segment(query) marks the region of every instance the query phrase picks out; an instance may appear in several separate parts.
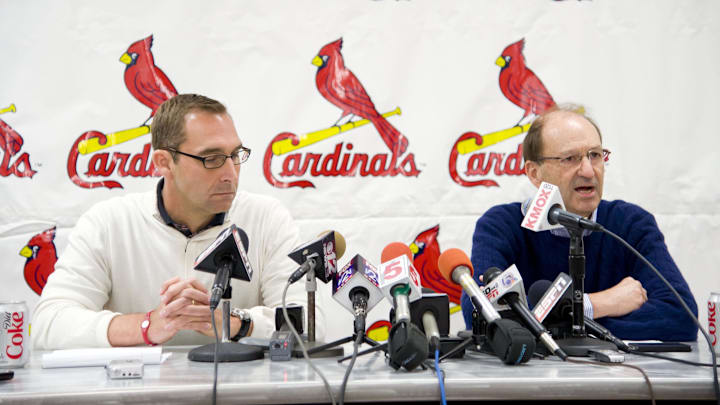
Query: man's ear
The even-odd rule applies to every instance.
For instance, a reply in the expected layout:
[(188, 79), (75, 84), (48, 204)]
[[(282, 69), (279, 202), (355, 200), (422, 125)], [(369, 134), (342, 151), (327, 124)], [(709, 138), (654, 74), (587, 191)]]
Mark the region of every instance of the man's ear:
[(525, 164), (525, 171), (527, 176), (533, 185), (538, 189), (542, 181), (542, 176), (541, 169), (540, 165), (536, 162), (532, 161), (527, 161)]
[(155, 171), (165, 178), (167, 176), (171, 174), (170, 167), (173, 163), (171, 153), (166, 150), (155, 150), (152, 155), (152, 161), (155, 168)]

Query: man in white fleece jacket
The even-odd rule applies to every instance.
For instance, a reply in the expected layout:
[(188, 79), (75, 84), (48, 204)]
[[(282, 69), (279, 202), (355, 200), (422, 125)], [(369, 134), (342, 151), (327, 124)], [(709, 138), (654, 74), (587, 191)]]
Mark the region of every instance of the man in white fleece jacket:
[[(167, 344), (201, 344), (214, 342), (208, 292), (215, 275), (193, 270), (194, 259), (228, 226), (235, 224), (246, 232), (249, 240), (248, 257), (254, 273), (251, 281), (232, 280), (232, 305), (246, 316), (232, 316), (230, 335), (236, 339), (242, 336), (269, 337), (274, 329), (274, 308), (280, 306), (282, 291), (289, 276), (297, 266), (287, 255), (298, 245), (298, 231), (288, 211), (275, 199), (237, 190), (240, 165), (249, 158), (250, 150), (243, 146), (231, 118), (221, 103), (203, 96), (185, 94), (172, 97), (158, 108), (152, 123), (153, 164), (163, 177), (154, 191), (117, 197), (97, 204), (79, 219), (45, 287), (34, 313), (32, 337), (35, 349), (46, 349)], [(287, 302), (306, 304), (303, 283), (295, 283), (288, 292)], [(322, 338), (324, 330), (322, 307), (317, 307), (317, 335)], [(215, 311), (219, 334), (221, 311)]]

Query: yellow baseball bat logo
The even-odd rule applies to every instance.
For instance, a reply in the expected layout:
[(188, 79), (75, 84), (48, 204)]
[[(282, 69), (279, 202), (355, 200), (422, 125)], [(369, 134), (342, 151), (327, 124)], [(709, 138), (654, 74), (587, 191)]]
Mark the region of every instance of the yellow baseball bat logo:
[[(272, 151), (274, 155), (278, 156), (310, 145), (320, 141), (350, 130), (363, 126), (371, 122), (367, 118), (355, 121), (351, 121), (340, 126), (334, 126), (305, 134), (299, 137), (298, 145), (294, 145), (291, 139), (283, 139), (272, 144)], [(395, 115), (401, 115), (401, 110), (399, 106), (395, 109), (381, 115), (386, 118)]]
[(10, 112), (16, 112), (16, 108), (14, 104), (12, 104), (6, 108), (0, 109), (0, 114), (2, 114)]
[(502, 130), (482, 135), (481, 143), (477, 144), (475, 139), (467, 139), (462, 141), (457, 144), (457, 149), (460, 155), (466, 154), (485, 148), (526, 132), (527, 132), (531, 125), (530, 123), (520, 126), (515, 126)]
[(121, 143), (126, 142), (146, 134), (150, 133), (150, 128), (147, 124), (139, 127), (115, 132), (114, 133), (106, 134), (106, 142), (101, 145), (98, 138), (93, 138), (81, 141), (78, 145), (78, 152), (83, 155), (95, 152)]

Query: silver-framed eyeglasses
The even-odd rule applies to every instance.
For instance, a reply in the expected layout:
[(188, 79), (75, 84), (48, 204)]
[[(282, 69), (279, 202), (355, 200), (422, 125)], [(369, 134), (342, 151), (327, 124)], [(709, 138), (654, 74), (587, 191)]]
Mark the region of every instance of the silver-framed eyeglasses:
[(587, 157), (589, 161), (592, 165), (597, 166), (608, 162), (611, 151), (607, 149), (591, 149), (584, 153), (560, 157), (539, 157), (537, 161), (541, 162), (545, 160), (557, 160), (562, 166), (573, 167), (579, 165), (584, 157)]
[(166, 150), (186, 156), (201, 161), (206, 169), (214, 169), (222, 167), (229, 157), (234, 165), (239, 165), (247, 161), (251, 153), (251, 149), (242, 146), (230, 155), (220, 154), (215, 154), (207, 156), (198, 156), (186, 153), (173, 148), (166, 148)]

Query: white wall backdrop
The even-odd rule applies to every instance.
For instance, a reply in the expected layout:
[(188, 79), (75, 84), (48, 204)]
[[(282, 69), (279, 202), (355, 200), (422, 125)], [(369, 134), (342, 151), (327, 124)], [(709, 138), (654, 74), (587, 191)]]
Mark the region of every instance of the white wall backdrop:
[[(605, 146), (613, 151), (606, 175), (605, 198), (631, 200), (655, 214), (670, 250), (699, 302), (701, 320), (707, 325), (706, 301), (711, 291), (720, 291), (720, 215), (715, 213), (720, 201), (718, 152), (720, 148), (715, 122), (720, 106), (720, 20), (720, 3), (713, 1), (400, 1), (123, 1), (0, 1), (0, 155), (0, 300), (26, 300), (32, 309), (57, 252), (61, 256), (69, 233), (80, 215), (96, 202), (121, 194), (152, 189), (157, 181), (142, 154), (149, 152), (149, 135), (85, 154), (72, 153), (74, 144), (90, 130), (106, 134), (142, 126), (152, 110), (135, 99), (123, 79), (126, 66), (118, 59), (134, 43), (153, 34), (152, 57), (180, 93), (202, 93), (225, 102), (252, 157), (240, 174), (242, 188), (282, 199), (297, 220), (306, 240), (329, 228), (345, 234), (349, 248), (340, 265), (357, 253), (379, 265), (381, 249), (391, 241), (413, 242), (420, 233), (439, 224), (438, 248), (458, 247), (469, 252), (475, 219), (494, 204), (520, 200), (534, 193), (516, 158), (524, 133), (463, 154), (451, 152), (464, 133), (486, 134), (514, 127), (525, 111), (502, 94), (496, 60), (506, 47), (524, 38), (523, 59), (557, 102), (582, 102), (603, 131)], [(391, 160), (391, 152), (371, 124), (362, 126), (284, 154), (272, 154), (272, 142), (282, 133), (301, 135), (333, 126), (342, 111), (322, 97), (315, 84), (316, 67), (310, 63), (321, 47), (340, 38), (345, 65), (358, 77), (380, 113), (401, 109), (386, 119), (409, 139), (408, 149), (395, 162), (409, 175), (380, 170), (381, 159)], [(330, 326), (328, 340), (350, 334), (351, 316), (329, 298), (329, 286), (322, 286), (325, 304), (339, 319)], [(340, 150), (334, 161), (342, 167), (363, 154), (376, 165), (371, 174), (333, 175), (333, 152)], [(380, 305), (371, 312), (370, 322), (387, 318), (388, 304)], [(315, 187), (275, 187), (272, 182), (287, 182), (310, 181)], [(308, 158), (326, 161), (327, 167), (299, 169)], [(453, 315), (452, 330), (464, 328), (459, 314)], [(101, 181), (117, 182), (121, 187), (98, 186)], [(55, 226), (54, 240), (50, 232), (29, 240)], [(491, 180), (495, 185), (470, 185)]]

